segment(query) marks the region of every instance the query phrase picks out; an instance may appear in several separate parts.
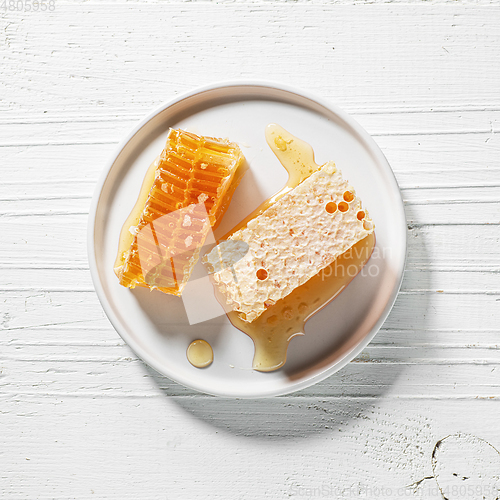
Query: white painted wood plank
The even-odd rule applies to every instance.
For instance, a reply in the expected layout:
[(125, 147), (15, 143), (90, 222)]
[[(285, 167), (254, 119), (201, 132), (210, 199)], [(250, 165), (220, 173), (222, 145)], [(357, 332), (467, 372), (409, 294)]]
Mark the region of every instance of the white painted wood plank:
[[(290, 400), (301, 397), (316, 398), (361, 398), (402, 399), (415, 402), (422, 399), (449, 401), (458, 400), (469, 401), (471, 408), (478, 399), (500, 400), (500, 386), (498, 382), (499, 363), (489, 360), (475, 363), (461, 359), (441, 360), (437, 356), (435, 362), (428, 358), (415, 358), (420, 363), (408, 363), (403, 359), (397, 363), (379, 362), (354, 361), (339, 373), (316, 386), (283, 398)], [(202, 399), (208, 397), (151, 372), (138, 360), (132, 361), (126, 347), (122, 347), (124, 357), (119, 358), (108, 355), (99, 360), (76, 360), (71, 356), (71, 362), (54, 359), (40, 360), (35, 357), (31, 360), (2, 360), (2, 395), (13, 397), (23, 395), (49, 400), (55, 396), (87, 399), (110, 399), (127, 397), (139, 401), (146, 399), (164, 399), (166, 391), (168, 396), (191, 396)], [(17, 372), (21, 374), (13, 387), (14, 377)], [(364, 355), (374, 354), (374, 348)], [(477, 349), (478, 360), (481, 354)]]
[[(7, 455), (2, 474), (10, 477), (5, 492), (9, 499), (25, 498), (23, 493), (36, 483), (38, 499), (90, 498), (156, 499), (171, 498), (187, 499), (268, 498), (299, 497), (299, 488), (340, 488), (340, 492), (371, 488), (391, 488), (394, 492), (431, 475), (431, 453), (437, 441), (450, 434), (451, 429), (477, 434), (498, 447), (497, 401), (477, 401), (476, 407), (481, 416), (481, 425), (474, 413), (463, 414), (468, 402), (424, 400), (409, 408), (404, 400), (299, 398), (290, 400), (279, 398), (257, 401), (226, 401), (221, 412), (221, 400), (213, 398), (107, 399), (55, 397), (45, 400), (36, 397), (19, 395), (5, 398), (1, 405), (23, 425), (9, 426), (6, 438)], [(228, 470), (238, 479), (237, 487), (228, 477)], [(28, 424), (34, 419), (39, 423), (36, 427)], [(139, 422), (142, 432), (136, 432)]]
[[(92, 109), (105, 108), (124, 112), (153, 107), (175, 93), (192, 88), (198, 84), (235, 76), (279, 80), (315, 91), (346, 106), (369, 105), (380, 108), (406, 102), (413, 106), (456, 106), (458, 102), (477, 106), (498, 105), (500, 100), (497, 90), (500, 71), (498, 47), (498, 6), (435, 5), (431, 9), (423, 5), (343, 5), (236, 4), (216, 5), (195, 2), (191, 4), (133, 5), (60, 5), (56, 11), (43, 16), (9, 13), (3, 16), (6, 48), (3, 52), (2, 111), (12, 113), (27, 112), (41, 116), (48, 110), (59, 113), (68, 108), (85, 112)], [(22, 18), (22, 29), (17, 29)]]

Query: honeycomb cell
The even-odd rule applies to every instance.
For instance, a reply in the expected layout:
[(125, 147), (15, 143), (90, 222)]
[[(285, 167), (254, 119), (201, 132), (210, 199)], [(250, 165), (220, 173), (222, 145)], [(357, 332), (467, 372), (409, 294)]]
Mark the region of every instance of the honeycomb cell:
[(332, 214), (336, 212), (337, 210), (337, 204), (334, 202), (329, 202), (325, 207), (326, 212)]
[(256, 275), (259, 280), (262, 281), (266, 280), (268, 276), (268, 272), (265, 269), (261, 268), (256, 271)]
[(348, 211), (349, 209), (349, 208), (348, 204), (344, 202), (340, 202), (338, 205), (338, 207), (339, 211), (344, 213)]
[(349, 203), (353, 201), (354, 199), (354, 195), (352, 192), (348, 191), (346, 191), (345, 193), (344, 191), (343, 197), (344, 201), (348, 202)]

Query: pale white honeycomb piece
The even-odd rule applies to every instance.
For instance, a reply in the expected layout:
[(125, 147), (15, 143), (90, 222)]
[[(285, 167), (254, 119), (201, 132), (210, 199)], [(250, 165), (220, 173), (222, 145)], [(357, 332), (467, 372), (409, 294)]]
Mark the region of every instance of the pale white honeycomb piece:
[[(231, 235), (228, 240), (240, 240), (248, 243), (249, 249), (245, 256), (236, 261), (231, 259), (232, 265), (212, 274), (215, 284), (225, 298), (228, 306), (239, 313), (240, 318), (250, 323), (262, 314), (268, 306), (285, 297), (330, 264), (338, 257), (373, 231), (374, 225), (353, 189), (336, 168), (334, 162), (328, 162), (257, 217), (248, 222), (247, 226)], [(326, 205), (331, 202), (341, 203), (346, 190), (353, 194), (355, 198), (348, 204), (349, 210), (343, 213), (338, 209), (333, 213), (326, 211)], [(220, 247), (216, 247), (203, 259), (210, 269), (220, 269)], [(256, 277), (259, 269), (265, 269), (268, 277), (263, 280)], [(364, 220), (358, 220), (357, 215), (362, 210), (365, 214)]]

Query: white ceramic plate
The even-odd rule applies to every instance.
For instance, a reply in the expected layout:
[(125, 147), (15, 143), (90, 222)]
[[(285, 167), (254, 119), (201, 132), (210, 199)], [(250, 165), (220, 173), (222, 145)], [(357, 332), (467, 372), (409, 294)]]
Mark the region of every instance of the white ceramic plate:
[[(207, 86), (183, 95), (165, 104), (141, 121), (124, 140), (104, 170), (93, 199), (89, 219), (88, 244), (90, 268), (97, 293), (107, 315), (120, 335), (144, 361), (164, 375), (184, 385), (210, 394), (234, 397), (260, 397), (287, 393), (312, 385), (340, 369), (357, 355), (372, 339), (386, 318), (396, 298), (403, 275), (406, 250), (406, 225), (400, 192), (389, 164), (371, 137), (347, 114), (327, 102), (287, 86), (258, 82), (239, 82)], [(317, 163), (333, 160), (356, 189), (375, 223), (377, 244), (368, 266), (370, 272), (358, 275), (338, 297), (306, 323), (306, 335), (291, 339), (286, 366), (274, 372), (262, 373), (250, 369), (254, 351), (251, 339), (231, 325), (225, 316), (193, 325), (189, 324), (181, 299), (145, 289), (129, 290), (119, 285), (113, 270), (120, 230), (136, 200), (145, 171), (164, 146), (169, 127), (186, 129), (204, 135), (227, 137), (240, 144), (250, 167), (236, 191), (230, 206), (216, 235), (225, 233), (285, 183), (287, 175), (265, 141), (264, 130), (267, 123), (277, 123), (296, 136), (310, 143), (314, 149)], [(207, 368), (198, 370), (186, 360), (186, 347), (196, 338), (206, 339), (214, 349), (214, 363)]]

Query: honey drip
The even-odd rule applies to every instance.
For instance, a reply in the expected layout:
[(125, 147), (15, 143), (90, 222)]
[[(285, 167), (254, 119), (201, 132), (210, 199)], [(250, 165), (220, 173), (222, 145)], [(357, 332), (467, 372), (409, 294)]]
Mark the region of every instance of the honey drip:
[(280, 126), (276, 124), (268, 124), (265, 131), (266, 141), (281, 163), (288, 173), (289, 177), (284, 187), (265, 201), (256, 209), (220, 239), (225, 240), (232, 234), (246, 226), (249, 221), (258, 216), (320, 167), (315, 161), (313, 148), (309, 144), (302, 140), (295, 137)]
[[(375, 243), (375, 237), (372, 233), (349, 249), (331, 264), (287, 296), (268, 308), (261, 316), (251, 323), (244, 322), (238, 316), (238, 312), (232, 311), (226, 314), (234, 326), (249, 336), (254, 341), (255, 351), (252, 368), (259, 371), (274, 371), (285, 364), (289, 342), (295, 335), (303, 335), (306, 321), (338, 295), (361, 270), (371, 256)], [(284, 188), (267, 200), (229, 233), (226, 237), (245, 226), (247, 222), (257, 216), (319, 168), (314, 159), (314, 152), (310, 145), (294, 136), (278, 125), (272, 123), (266, 127), (266, 141), (290, 176)]]
[(213, 352), (212, 348), (210, 344), (204, 340), (199, 339), (190, 343), (188, 347), (186, 352), (188, 361), (194, 366), (198, 368), (204, 368), (210, 365), (213, 361)]
[(139, 224), (143, 208), (145, 206), (149, 193), (154, 182), (155, 174), (160, 157), (158, 156), (149, 166), (143, 181), (138, 198), (130, 214), (123, 225), (120, 234), (117, 255), (115, 261), (114, 268), (118, 268), (123, 265), (124, 257), (125, 254), (129, 249), (135, 237), (129, 228), (134, 227)]

